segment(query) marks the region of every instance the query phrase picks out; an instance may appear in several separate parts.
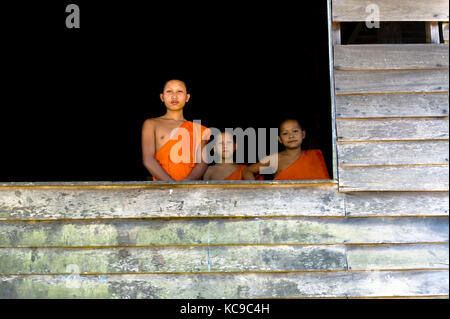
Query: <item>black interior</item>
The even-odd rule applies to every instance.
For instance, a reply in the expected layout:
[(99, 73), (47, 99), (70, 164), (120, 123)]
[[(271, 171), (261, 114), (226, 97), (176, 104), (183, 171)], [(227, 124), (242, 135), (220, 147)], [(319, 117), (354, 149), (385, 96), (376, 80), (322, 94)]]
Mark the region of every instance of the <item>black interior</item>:
[(408, 44), (427, 43), (427, 39), (426, 30), (427, 26), (425, 22), (379, 22), (379, 28), (374, 27), (368, 28), (365, 22), (346, 22), (341, 24), (341, 42), (343, 45), (358, 44)]
[[(305, 147), (322, 149), (331, 175), (331, 118), (326, 1), (311, 1), (299, 7), (292, 2), (226, 2), (184, 3), (139, 1), (86, 1), (75, 0), (38, 3), (28, 1), (5, 5), (2, 10), (2, 28), (7, 31), (2, 46), (2, 114), (0, 120), (0, 133), (2, 144), (0, 182), (23, 181), (131, 181), (147, 180), (149, 174), (143, 166), (141, 158), (141, 126), (145, 119), (164, 115), (165, 109), (158, 97), (165, 80), (178, 77), (187, 83), (192, 97), (185, 109), (185, 117), (190, 120), (200, 120), (204, 126), (220, 128), (278, 127), (279, 122), (286, 117), (299, 117), (306, 123), (307, 137)], [(81, 29), (65, 28), (65, 6), (69, 3), (79, 4), (81, 12)]]

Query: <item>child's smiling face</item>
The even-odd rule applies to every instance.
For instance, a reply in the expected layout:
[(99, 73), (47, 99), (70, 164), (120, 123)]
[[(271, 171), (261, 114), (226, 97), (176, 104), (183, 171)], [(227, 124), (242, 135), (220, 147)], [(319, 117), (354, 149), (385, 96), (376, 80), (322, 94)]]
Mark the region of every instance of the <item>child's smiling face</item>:
[(301, 127), (297, 121), (293, 120), (287, 120), (280, 125), (280, 129), (279, 142), (283, 144), (287, 149), (294, 149), (300, 147), (305, 137), (306, 133)]

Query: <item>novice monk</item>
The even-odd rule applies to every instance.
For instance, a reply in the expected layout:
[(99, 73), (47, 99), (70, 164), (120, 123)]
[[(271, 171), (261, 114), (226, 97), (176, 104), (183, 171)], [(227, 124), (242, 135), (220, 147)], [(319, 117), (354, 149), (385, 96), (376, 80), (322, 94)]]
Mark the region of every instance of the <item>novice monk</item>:
[(254, 179), (256, 173), (259, 173), (260, 167), (271, 166), (276, 170), (274, 180), (302, 180), (325, 179), (329, 179), (329, 175), (327, 169), (323, 156), (320, 150), (302, 150), (301, 145), (306, 134), (297, 120), (290, 119), (282, 122), (280, 126), (280, 134), (278, 138), (279, 142), (285, 146), (285, 150), (279, 153), (271, 155), (263, 159), (260, 163), (256, 163), (247, 167), (243, 172), (244, 179)]
[(183, 115), (183, 109), (190, 96), (187, 92), (186, 86), (184, 82), (179, 80), (170, 80), (164, 85), (163, 93), (159, 95), (166, 108), (166, 114), (160, 117), (148, 119), (143, 123), (142, 134), (143, 163), (155, 180), (165, 181), (198, 180), (202, 177), (207, 168), (207, 164), (203, 160), (199, 148), (203, 149), (207, 142), (210, 132), (206, 127), (186, 120)]
[(209, 166), (203, 178), (205, 180), (242, 180), (242, 173), (246, 165), (240, 165), (233, 162), (233, 155), (238, 146), (233, 139), (233, 135), (226, 132), (224, 132), (218, 136), (218, 139), (214, 147), (216, 152), (220, 152), (221, 156), (221, 162), (211, 166)]

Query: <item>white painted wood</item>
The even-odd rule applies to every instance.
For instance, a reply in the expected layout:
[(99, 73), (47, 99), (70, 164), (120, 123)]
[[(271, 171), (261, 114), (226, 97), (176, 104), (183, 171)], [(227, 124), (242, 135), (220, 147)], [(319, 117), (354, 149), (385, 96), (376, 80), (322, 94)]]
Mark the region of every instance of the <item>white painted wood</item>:
[(444, 268), (448, 269), (449, 265), (449, 248), (448, 244), (426, 244), (424, 245), (403, 245), (369, 246), (347, 246), (347, 258), (349, 270), (375, 270), (398, 269), (421, 269)]
[(273, 188), (253, 186), (248, 188), (230, 187), (189, 188), (169, 187), (133, 189), (120, 188), (114, 189), (50, 189), (16, 188), (0, 189), (0, 220), (13, 219), (25, 219), (38, 220), (52, 219), (139, 218), (184, 217), (253, 216), (344, 216), (343, 196), (337, 192), (337, 185), (327, 186), (310, 186), (281, 187)]
[(449, 92), (449, 85), (448, 70), (397, 70), (355, 71), (349, 71), (335, 70), (335, 86), (336, 94), (392, 93), (434, 92)]
[(339, 183), (341, 192), (354, 191), (449, 191), (449, 165), (438, 165), (436, 166), (379, 166), (357, 167), (339, 167)]
[(449, 192), (354, 192), (354, 193), (345, 193), (346, 215), (352, 217), (381, 216), (449, 216)]
[(371, 44), (369, 45), (339, 45), (335, 46), (334, 54), (335, 60), (335, 68), (341, 70), (381, 70), (390, 69), (395, 70), (416, 69), (448, 69), (449, 65), (449, 48), (448, 44)]
[(374, 12), (373, 6), (376, 5), (379, 12), (380, 21), (449, 21), (449, 2), (446, 0), (397, 0), (393, 1), (389, 0), (332, 0), (332, 20), (335, 22), (362, 21), (366, 21), (369, 15)]
[[(178, 275), (162, 274), (139, 275), (83, 276), (74, 278), (67, 276), (0, 276), (0, 298), (159, 298), (179, 298), (183, 299), (214, 298), (275, 298), (298, 297), (366, 297), (448, 295), (448, 270), (430, 270), (428, 271), (395, 271), (343, 272), (295, 273), (227, 274), (182, 274)], [(78, 285), (77, 289), (67, 287), (71, 285)]]
[(426, 218), (406, 217), (364, 218), (280, 217), (278, 218), (221, 218), (126, 220), (66, 221), (20, 222), (0, 221), (0, 247), (103, 247), (117, 246), (222, 245), (297, 244), (334, 244), (401, 243), (448, 242), (448, 217), (430, 217)]
[(449, 121), (447, 116), (440, 118), (410, 118), (362, 119), (337, 119), (337, 136), (338, 142), (351, 141), (360, 141), (383, 140), (387, 141), (400, 140), (426, 140), (433, 139), (448, 140), (449, 136)]
[(411, 94), (381, 94), (339, 95), (336, 96), (336, 118), (356, 118), (379, 117), (440, 117), (449, 115), (449, 97), (448, 93), (415, 93)]
[(428, 141), (419, 141), (389, 142), (385, 141), (381, 142), (365, 142), (343, 143), (338, 143), (338, 156), (339, 166), (366, 165), (390, 165), (413, 164), (449, 164), (449, 141), (436, 141), (430, 140)]

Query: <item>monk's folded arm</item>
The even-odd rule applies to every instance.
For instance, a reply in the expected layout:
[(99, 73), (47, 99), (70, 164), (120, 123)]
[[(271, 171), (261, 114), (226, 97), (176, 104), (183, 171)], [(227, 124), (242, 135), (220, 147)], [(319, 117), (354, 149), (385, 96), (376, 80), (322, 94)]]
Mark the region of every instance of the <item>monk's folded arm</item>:
[[(201, 180), (203, 176), (208, 168), (208, 164), (204, 162), (203, 158), (202, 157), (200, 163), (196, 164), (195, 166), (189, 174), (185, 179), (186, 180)], [(207, 142), (206, 140), (202, 140), (201, 145), (200, 145), (202, 152), (206, 146)]]
[(144, 165), (153, 177), (155, 178), (159, 181), (174, 181), (161, 166), (158, 162), (154, 157), (149, 157), (144, 160)]
[(165, 181), (171, 181), (173, 180), (161, 166), (155, 158), (155, 150), (154, 127), (154, 123), (150, 120), (146, 120), (143, 125), (142, 130), (142, 156), (143, 164), (154, 178)]
[(259, 170), (259, 166), (256, 165), (259, 163), (257, 163), (249, 166), (244, 169), (242, 175), (244, 180), (255, 180), (255, 176), (256, 170)]
[(190, 173), (185, 179), (186, 180), (198, 180), (202, 179), (202, 178), (208, 167), (208, 166), (206, 163), (202, 162), (195, 165), (195, 166)]

